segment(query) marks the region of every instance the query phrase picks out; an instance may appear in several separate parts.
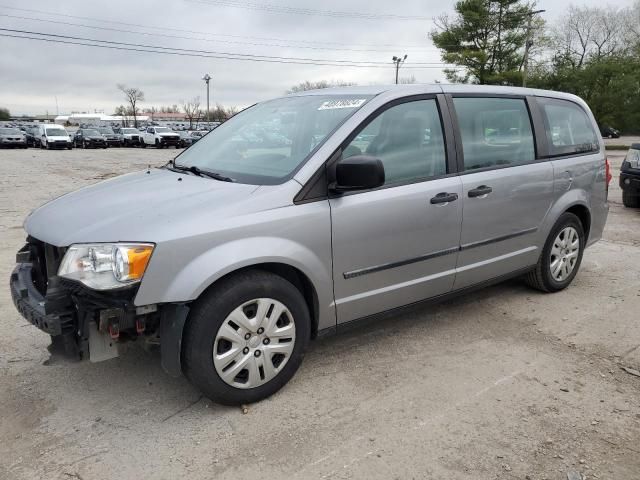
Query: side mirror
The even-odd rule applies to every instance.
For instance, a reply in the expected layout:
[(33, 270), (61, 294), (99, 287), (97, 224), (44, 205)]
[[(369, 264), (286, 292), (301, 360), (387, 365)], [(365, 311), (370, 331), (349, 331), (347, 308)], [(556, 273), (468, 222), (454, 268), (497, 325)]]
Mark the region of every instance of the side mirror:
[(362, 155), (354, 156), (340, 159), (336, 165), (335, 176), (335, 182), (330, 185), (330, 189), (337, 192), (341, 192), (355, 190), (364, 190), (376, 188), (382, 186), (385, 181), (385, 173), (383, 164), (381, 160), (372, 156)]

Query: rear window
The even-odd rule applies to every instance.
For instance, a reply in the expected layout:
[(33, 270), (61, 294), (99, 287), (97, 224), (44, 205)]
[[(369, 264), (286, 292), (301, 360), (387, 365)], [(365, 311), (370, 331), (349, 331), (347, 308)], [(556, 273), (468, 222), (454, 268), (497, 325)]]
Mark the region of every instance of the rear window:
[(462, 97), (453, 99), (459, 125), (463, 149), (465, 171), (501, 166), (520, 165), (534, 161), (535, 157), (534, 139), (528, 110), (524, 99), (504, 98), (497, 98)]
[(595, 152), (599, 150), (598, 138), (590, 120), (585, 111), (578, 105), (570, 101), (546, 98), (542, 98), (537, 100), (541, 106), (545, 123), (550, 152), (552, 156), (576, 154)]

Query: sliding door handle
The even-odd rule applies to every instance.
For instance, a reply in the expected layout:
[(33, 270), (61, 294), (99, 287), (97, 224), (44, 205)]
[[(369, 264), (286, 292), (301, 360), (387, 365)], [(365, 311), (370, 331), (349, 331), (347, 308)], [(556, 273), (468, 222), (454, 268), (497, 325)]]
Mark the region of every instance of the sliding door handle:
[(491, 193), (492, 192), (492, 188), (488, 186), (484, 185), (482, 185), (478, 187), (468, 191), (468, 195), (470, 198), (481, 197), (485, 196)]
[(444, 204), (452, 202), (458, 199), (458, 195), (455, 193), (440, 192), (442, 193), (439, 193), (435, 196), (430, 199), (430, 203), (433, 204)]

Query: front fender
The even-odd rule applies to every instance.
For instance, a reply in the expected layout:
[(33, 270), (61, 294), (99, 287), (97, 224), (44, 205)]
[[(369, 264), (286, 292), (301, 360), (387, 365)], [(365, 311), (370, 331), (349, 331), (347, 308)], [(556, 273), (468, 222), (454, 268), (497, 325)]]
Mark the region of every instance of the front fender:
[(221, 244), (196, 256), (182, 267), (171, 264), (172, 254), (170, 246), (158, 245), (153, 255), (168, 259), (158, 266), (151, 262), (135, 299), (135, 305), (144, 305), (162, 303), (182, 303), (197, 299), (206, 289), (223, 276), (243, 268), (266, 263), (276, 263), (288, 265), (299, 270), (309, 278), (315, 288), (320, 308), (319, 329), (335, 325), (335, 315), (330, 315), (333, 302), (331, 272), (330, 251), (327, 252), (328, 258), (323, 258), (306, 246), (288, 239), (275, 237), (261, 236), (240, 239)]

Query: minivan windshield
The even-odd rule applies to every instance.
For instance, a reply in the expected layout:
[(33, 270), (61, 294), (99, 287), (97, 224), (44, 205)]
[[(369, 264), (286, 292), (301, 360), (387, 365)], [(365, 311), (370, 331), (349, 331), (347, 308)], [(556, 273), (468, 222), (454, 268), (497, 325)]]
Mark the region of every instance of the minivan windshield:
[(98, 129), (100, 133), (105, 134), (114, 134), (114, 131), (109, 127), (99, 127)]
[(281, 98), (255, 105), (239, 113), (205, 136), (177, 158), (175, 164), (181, 167), (195, 167), (229, 177), (238, 182), (259, 185), (271, 185), (281, 183), (291, 176), (313, 151), (338, 127), (370, 99), (371, 95), (307, 95)]
[(67, 131), (62, 128), (46, 128), (46, 135), (49, 136), (68, 136), (68, 135)]

